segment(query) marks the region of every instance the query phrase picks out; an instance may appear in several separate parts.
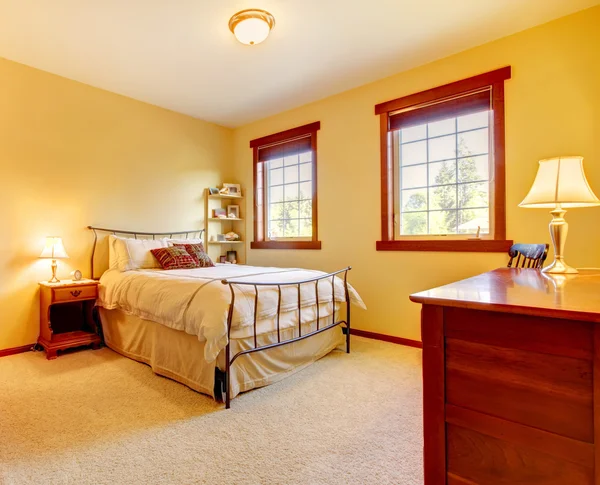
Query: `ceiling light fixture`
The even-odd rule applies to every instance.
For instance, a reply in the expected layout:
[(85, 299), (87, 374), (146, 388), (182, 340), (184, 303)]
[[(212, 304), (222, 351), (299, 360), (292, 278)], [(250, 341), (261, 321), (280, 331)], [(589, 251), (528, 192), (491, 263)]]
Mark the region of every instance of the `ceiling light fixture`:
[(248, 45), (255, 45), (264, 41), (268, 36), (275, 23), (273, 15), (266, 11), (258, 9), (248, 9), (235, 13), (229, 21), (229, 28), (238, 40), (242, 43)]

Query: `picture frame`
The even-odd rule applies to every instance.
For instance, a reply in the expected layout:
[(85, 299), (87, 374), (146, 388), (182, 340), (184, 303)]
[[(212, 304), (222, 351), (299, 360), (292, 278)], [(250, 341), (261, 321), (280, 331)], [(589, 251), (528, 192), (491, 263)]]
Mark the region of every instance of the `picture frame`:
[(227, 262), (229, 262), (235, 264), (237, 261), (237, 251), (233, 250), (229, 250), (228, 252), (227, 250), (226, 258)]
[(219, 194), (242, 197), (241, 189), (241, 185), (239, 184), (223, 183), (223, 188), (218, 192), (221, 193)]
[(227, 212), (225, 208), (216, 208), (214, 209), (213, 210), (213, 218), (226, 218), (227, 216)]
[(238, 205), (228, 205), (227, 208), (227, 216), (228, 218), (232, 218), (239, 219), (240, 217), (240, 206)]
[(220, 255), (219, 259), (219, 263), (227, 263), (227, 257), (224, 255)]
[(210, 195), (218, 195), (219, 193), (219, 189), (215, 187), (209, 187), (208, 190)]
[(217, 242), (223, 242), (227, 239), (225, 239), (225, 235), (223, 234), (217, 234)]

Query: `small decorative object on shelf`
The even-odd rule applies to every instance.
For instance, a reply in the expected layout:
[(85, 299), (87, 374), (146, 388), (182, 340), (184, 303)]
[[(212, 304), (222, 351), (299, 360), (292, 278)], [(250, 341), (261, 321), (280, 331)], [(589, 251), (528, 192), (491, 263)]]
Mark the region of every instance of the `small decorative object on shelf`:
[(222, 189), (220, 189), (219, 193), (223, 195), (237, 196), (240, 197), (242, 196), (240, 184), (236, 184), (224, 183)]
[(477, 226), (477, 228), (476, 235), (472, 238), (467, 239), (469, 240), (481, 240), (480, 232), (481, 230), (481, 226)]
[(213, 211), (214, 217), (217, 218), (227, 218), (226, 208), (215, 208)]
[(239, 205), (228, 205), (227, 208), (227, 216), (228, 218), (232, 218), (239, 219), (239, 209), (240, 211)]
[(219, 193), (219, 189), (215, 187), (216, 188), (210, 187), (212, 188), (208, 188), (210, 196), (211, 195), (218, 195)]
[(228, 241), (238, 241), (240, 238), (240, 236), (236, 233), (232, 231), (224, 235), (225, 240)]
[(237, 251), (233, 250), (229, 250), (231, 251), (227, 251), (227, 253), (226, 260), (231, 263), (234, 264), (238, 263), (237, 262)]
[(219, 242), (224, 242), (226, 239), (226, 235), (222, 234), (217, 234), (217, 238), (216, 241)]

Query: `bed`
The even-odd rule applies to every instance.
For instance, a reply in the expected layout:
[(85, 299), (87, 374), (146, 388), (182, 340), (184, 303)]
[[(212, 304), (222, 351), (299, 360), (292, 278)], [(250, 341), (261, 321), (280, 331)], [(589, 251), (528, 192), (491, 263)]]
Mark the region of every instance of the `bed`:
[(125, 356), (150, 365), (155, 373), (168, 377), (221, 401), (229, 408), (231, 401), (237, 394), (275, 382), (307, 366), (335, 349), (350, 351), (350, 308), (352, 303), (364, 307), (364, 303), (348, 282), (349, 267), (331, 273), (295, 268), (275, 268), (225, 264), (217, 264), (213, 267), (165, 270), (153, 267), (120, 267), (108, 257), (110, 240), (129, 237), (140, 241), (135, 245), (153, 245), (158, 241), (202, 240), (202, 230), (167, 233), (150, 233), (105, 229), (89, 226), (95, 234), (91, 262), (93, 278), (100, 277), (98, 311), (103, 337), (107, 346)]

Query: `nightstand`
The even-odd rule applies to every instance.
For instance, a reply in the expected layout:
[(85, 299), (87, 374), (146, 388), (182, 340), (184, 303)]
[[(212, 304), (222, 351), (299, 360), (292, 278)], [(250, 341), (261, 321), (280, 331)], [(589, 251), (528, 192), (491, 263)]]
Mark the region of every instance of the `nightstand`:
[(43, 347), (49, 360), (57, 358), (57, 352), (70, 348), (90, 345), (94, 348), (99, 348), (101, 344), (101, 338), (97, 333), (96, 325), (93, 319), (93, 310), (98, 292), (98, 282), (94, 280), (87, 280), (75, 281), (67, 280), (56, 283), (40, 282), (40, 335), (38, 339), (38, 344)]

